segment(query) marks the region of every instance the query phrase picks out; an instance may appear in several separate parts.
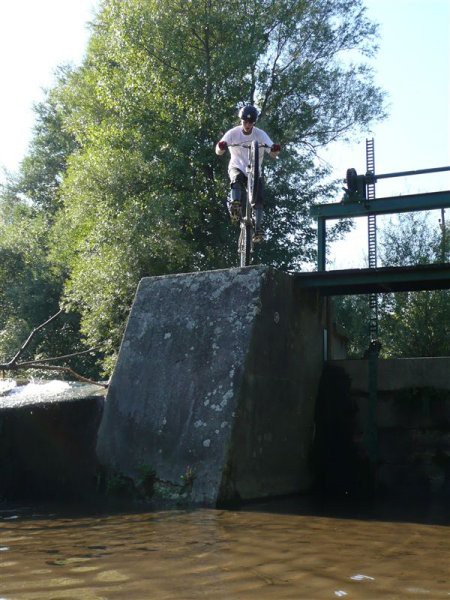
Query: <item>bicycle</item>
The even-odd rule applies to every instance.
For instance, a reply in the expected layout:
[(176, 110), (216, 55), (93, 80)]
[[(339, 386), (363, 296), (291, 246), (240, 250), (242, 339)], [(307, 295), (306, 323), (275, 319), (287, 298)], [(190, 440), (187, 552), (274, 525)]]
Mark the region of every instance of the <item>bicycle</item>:
[(259, 148), (270, 148), (270, 145), (258, 143), (255, 139), (251, 143), (231, 144), (229, 146), (238, 146), (248, 148), (248, 162), (246, 170), (247, 178), (247, 189), (245, 211), (241, 210), (240, 217), (240, 233), (238, 241), (238, 253), (240, 257), (240, 267), (249, 266), (251, 262), (251, 256), (253, 252), (253, 239), (255, 231), (255, 222), (252, 208), (257, 201), (260, 182), (260, 171)]

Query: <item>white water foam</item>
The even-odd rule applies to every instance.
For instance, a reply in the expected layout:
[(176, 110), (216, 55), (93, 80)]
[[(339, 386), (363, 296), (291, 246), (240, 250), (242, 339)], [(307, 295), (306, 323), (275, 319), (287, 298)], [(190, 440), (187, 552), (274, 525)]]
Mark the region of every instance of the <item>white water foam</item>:
[(14, 396), (16, 398), (28, 398), (32, 396), (52, 396), (57, 395), (70, 389), (71, 385), (67, 382), (58, 380), (53, 380), (51, 381), (35, 383), (37, 382), (31, 382), (24, 386), (15, 386), (9, 393), (10, 396)]

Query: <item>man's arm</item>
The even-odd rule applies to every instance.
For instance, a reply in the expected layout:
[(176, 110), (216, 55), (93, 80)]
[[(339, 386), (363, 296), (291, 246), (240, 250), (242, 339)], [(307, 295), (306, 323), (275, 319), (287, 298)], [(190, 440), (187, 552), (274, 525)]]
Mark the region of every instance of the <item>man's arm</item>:
[(227, 149), (228, 145), (226, 141), (222, 139), (222, 140), (217, 143), (215, 149), (216, 154), (219, 155), (223, 155)]
[(281, 151), (281, 147), (280, 144), (272, 144), (272, 146), (270, 150), (269, 155), (272, 158), (276, 158), (280, 152)]

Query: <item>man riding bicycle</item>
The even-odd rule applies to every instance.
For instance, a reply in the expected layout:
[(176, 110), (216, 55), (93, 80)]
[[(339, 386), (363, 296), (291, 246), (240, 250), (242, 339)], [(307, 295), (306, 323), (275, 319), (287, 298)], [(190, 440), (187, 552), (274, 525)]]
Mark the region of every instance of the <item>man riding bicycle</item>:
[[(233, 222), (239, 222), (245, 196), (247, 181), (246, 171), (248, 160), (248, 151), (245, 146), (255, 140), (266, 147), (264, 149), (272, 159), (277, 156), (281, 149), (280, 144), (274, 144), (265, 131), (254, 126), (258, 117), (258, 113), (255, 107), (251, 105), (246, 105), (239, 112), (239, 117), (241, 121), (241, 125), (228, 130), (217, 144), (215, 150), (217, 155), (223, 155), (228, 148), (230, 152), (230, 161), (228, 167), (228, 171), (231, 187), (231, 193), (228, 199), (228, 208)], [(253, 213), (255, 221), (255, 227), (254, 242), (261, 241), (263, 237), (262, 225), (263, 209), (263, 178), (260, 177), (256, 202), (253, 206)], [(260, 167), (264, 156), (264, 152), (260, 152)]]

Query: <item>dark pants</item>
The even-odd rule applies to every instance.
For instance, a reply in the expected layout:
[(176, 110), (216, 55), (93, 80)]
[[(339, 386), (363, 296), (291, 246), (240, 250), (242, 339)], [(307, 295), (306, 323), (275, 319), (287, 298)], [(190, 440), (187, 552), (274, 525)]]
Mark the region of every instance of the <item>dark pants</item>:
[[(230, 183), (231, 185), (231, 196), (232, 200), (240, 201), (242, 206), (244, 203), (245, 196), (247, 189), (247, 176), (240, 170), (234, 167), (229, 170)], [(261, 175), (259, 182), (257, 198), (254, 206), (259, 207), (263, 207), (264, 185), (264, 180)]]

